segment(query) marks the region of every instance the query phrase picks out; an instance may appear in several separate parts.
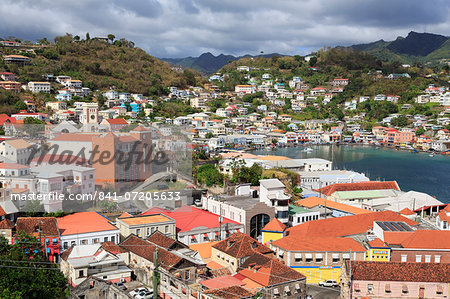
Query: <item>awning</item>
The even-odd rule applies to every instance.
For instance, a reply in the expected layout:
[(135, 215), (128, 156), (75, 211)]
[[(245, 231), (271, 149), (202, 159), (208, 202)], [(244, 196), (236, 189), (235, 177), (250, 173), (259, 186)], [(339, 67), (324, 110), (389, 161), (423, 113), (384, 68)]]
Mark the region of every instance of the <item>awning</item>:
[(305, 254), (305, 258), (310, 259), (312, 259), (312, 254), (307, 254), (309, 253)]
[(402, 292), (407, 293), (408, 292), (408, 288), (407, 285), (403, 285), (402, 288)]
[(350, 259), (350, 254), (343, 254), (343, 258), (346, 259)]
[(216, 236), (220, 235), (219, 234), (219, 232), (215, 232)]
[(290, 291), (289, 286), (285, 286), (284, 291), (287, 293), (291, 292)]
[(295, 255), (295, 259), (301, 259), (302, 258), (302, 254), (300, 253), (296, 253)]
[(353, 287), (355, 291), (359, 291), (360, 290), (359, 285), (359, 283), (355, 283), (354, 282)]
[(437, 288), (437, 293), (443, 293), (443, 286), (442, 285), (438, 285)]
[(220, 252), (217, 252), (217, 257), (220, 257)]
[(207, 233), (204, 233), (204, 237), (208, 237)]
[(391, 292), (390, 284), (385, 284), (385, 292)]
[(274, 290), (274, 294), (279, 294), (278, 288), (275, 288)]
[(296, 290), (300, 290), (300, 285), (298, 284), (295, 285)]
[(335, 259), (339, 259), (339, 254), (332, 254), (332, 258)]
[(191, 239), (194, 240), (195, 240), (195, 236), (191, 236)]
[(321, 254), (315, 254), (315, 257), (318, 258), (323, 258), (323, 255)]

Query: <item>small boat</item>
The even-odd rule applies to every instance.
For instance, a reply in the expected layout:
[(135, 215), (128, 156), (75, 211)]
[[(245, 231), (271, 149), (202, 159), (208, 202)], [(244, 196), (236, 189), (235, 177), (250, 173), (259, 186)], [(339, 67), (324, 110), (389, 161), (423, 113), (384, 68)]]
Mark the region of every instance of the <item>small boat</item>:
[(434, 157), (436, 155), (432, 154), (429, 154), (429, 157)]
[(314, 150), (311, 148), (307, 148), (303, 150), (306, 152), (311, 152)]

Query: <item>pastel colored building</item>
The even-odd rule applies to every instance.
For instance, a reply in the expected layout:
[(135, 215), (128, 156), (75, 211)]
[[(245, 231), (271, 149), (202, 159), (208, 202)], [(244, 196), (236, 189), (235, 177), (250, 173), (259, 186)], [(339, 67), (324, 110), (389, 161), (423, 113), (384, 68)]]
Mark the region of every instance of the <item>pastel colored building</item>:
[(369, 248), (368, 249), (366, 255), (366, 261), (377, 261), (386, 262), (390, 261), (390, 256), (391, 250), (389, 246), (381, 240), (378, 237), (377, 239), (367, 242)]
[(277, 218), (273, 218), (268, 224), (263, 227), (262, 232), (262, 243), (267, 246), (274, 241), (281, 239), (284, 235), (284, 232), (286, 228), (286, 225), (280, 222)]
[(127, 237), (132, 234), (142, 238), (148, 237), (156, 231), (158, 231), (166, 235), (171, 238), (175, 236), (176, 232), (175, 225), (175, 220), (165, 215), (161, 214), (153, 214), (149, 215), (134, 216), (123, 217), (119, 217), (116, 221), (116, 226), (119, 228), (122, 239)]
[(344, 263), (341, 279), (341, 298), (361, 298), (448, 298), (450, 295), (450, 264), (408, 263), (389, 262), (387, 263), (381, 262), (353, 261)]
[(410, 131), (400, 131), (393, 129), (388, 129), (386, 133), (383, 138), (383, 142), (386, 144), (395, 145), (406, 144), (411, 143), (414, 139), (415, 133)]

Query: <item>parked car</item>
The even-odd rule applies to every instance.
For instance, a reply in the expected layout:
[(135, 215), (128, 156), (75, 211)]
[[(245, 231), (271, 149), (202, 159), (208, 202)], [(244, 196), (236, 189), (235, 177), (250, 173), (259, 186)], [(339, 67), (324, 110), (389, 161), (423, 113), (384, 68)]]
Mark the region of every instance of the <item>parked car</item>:
[(134, 296), (134, 298), (139, 299), (149, 299), (153, 298), (153, 290), (147, 290), (149, 291), (142, 292)]
[(143, 292), (148, 292), (148, 289), (144, 287), (140, 287), (142, 288), (137, 288), (130, 292), (129, 295), (133, 297)]
[(127, 287), (121, 282), (116, 282), (115, 285), (119, 288), (123, 290), (127, 290)]
[(338, 281), (332, 280), (327, 280), (319, 282), (319, 286), (326, 287), (337, 287), (339, 286), (337, 282)]
[(195, 206), (200, 207), (202, 206), (202, 202), (201, 199), (195, 199), (194, 202)]

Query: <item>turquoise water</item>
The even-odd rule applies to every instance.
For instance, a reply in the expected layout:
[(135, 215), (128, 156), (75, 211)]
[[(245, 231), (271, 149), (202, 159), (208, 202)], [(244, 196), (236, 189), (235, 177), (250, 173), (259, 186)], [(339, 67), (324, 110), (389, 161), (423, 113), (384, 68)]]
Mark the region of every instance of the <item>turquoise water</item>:
[(446, 156), (438, 155), (431, 157), (426, 153), (412, 153), (405, 151), (399, 151), (392, 149), (379, 148), (360, 146), (308, 146), (314, 150), (311, 152), (305, 152), (303, 147), (286, 148), (282, 148), (271, 151), (254, 151), (253, 154), (262, 154), (279, 155), (294, 158), (322, 158), (334, 161), (334, 169), (344, 169), (364, 173), (372, 180), (396, 180), (402, 191), (408, 191), (412, 190), (427, 193), (446, 203), (450, 203), (450, 157)]

